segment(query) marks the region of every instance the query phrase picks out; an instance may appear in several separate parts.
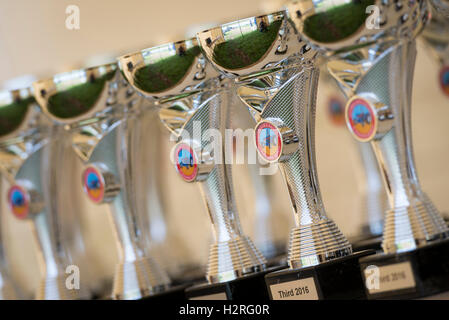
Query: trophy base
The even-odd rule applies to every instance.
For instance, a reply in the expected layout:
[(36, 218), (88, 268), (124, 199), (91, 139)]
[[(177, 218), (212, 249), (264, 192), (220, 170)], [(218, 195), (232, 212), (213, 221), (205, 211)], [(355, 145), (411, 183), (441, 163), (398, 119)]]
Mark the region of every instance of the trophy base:
[(265, 275), (271, 272), (282, 269), (278, 267), (276, 268), (270, 268), (264, 271), (244, 276), (238, 279), (232, 280), (227, 282), (210, 284), (206, 283), (196, 285), (185, 290), (186, 298), (190, 300), (223, 300), (246, 301), (256, 300), (261, 301), (268, 301), (269, 299), (265, 284)]
[(283, 269), (288, 268), (288, 263), (287, 258), (288, 260), (288, 255), (286, 254), (283, 254), (267, 259), (267, 267), (270, 268), (278, 268)]
[[(186, 299), (185, 295), (185, 291), (190, 285), (191, 284), (186, 284), (184, 285), (174, 285), (163, 291), (156, 293), (137, 299), (134, 300), (137, 301), (150, 301), (175, 300), (184, 300)], [(109, 296), (98, 299), (99, 300), (114, 300), (113, 298)]]
[(366, 251), (357, 252), (350, 255), (333, 260), (314, 266), (304, 268), (283, 270), (268, 274), (265, 278), (266, 284), (271, 300), (314, 300), (337, 299), (365, 299), (365, 287), (360, 270), (359, 259), (368, 255), (374, 254), (375, 250), (364, 250)]
[(172, 284), (173, 286), (184, 285), (190, 284), (191, 285), (201, 282), (204, 278), (204, 268), (195, 266), (195, 267), (190, 268), (186, 268), (179, 273), (179, 274), (171, 276)]
[(256, 247), (261, 251), (262, 255), (266, 258), (267, 262), (266, 264), (267, 268), (282, 266), (286, 266), (287, 262), (288, 250), (286, 243), (275, 242), (271, 242), (268, 244), (263, 245), (261, 244), (257, 244)]
[(187, 288), (191, 285), (181, 285), (177, 286), (174, 286), (170, 288), (163, 292), (159, 293), (146, 297), (139, 299), (142, 301), (156, 302), (161, 301), (185, 300), (186, 299), (185, 292), (186, 288)]
[(66, 282), (66, 275), (62, 272), (55, 276), (51, 276), (45, 277), (39, 281), (39, 285), (35, 292), (34, 300), (88, 300), (92, 299), (92, 295), (90, 291), (86, 289), (83, 283), (80, 284), (79, 288), (68, 288)]
[(365, 282), (370, 288), (366, 287), (366, 292), (368, 299), (405, 299), (425, 297), (443, 292), (449, 290), (449, 240), (443, 240), (411, 251), (395, 254), (381, 254), (365, 258), (360, 261), (360, 265)]
[(352, 245), (353, 251), (356, 252), (366, 250), (370, 250), (381, 251), (382, 249), (381, 245), (382, 243), (382, 235), (378, 236), (373, 236), (359, 237), (351, 239), (350, 238), (350, 242)]

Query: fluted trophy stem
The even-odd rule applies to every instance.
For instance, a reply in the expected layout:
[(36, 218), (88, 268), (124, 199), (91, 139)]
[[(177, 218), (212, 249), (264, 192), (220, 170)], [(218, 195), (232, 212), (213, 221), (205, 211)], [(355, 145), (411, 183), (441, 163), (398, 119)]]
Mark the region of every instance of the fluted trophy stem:
[(37, 245), (37, 256), (41, 275), (41, 279), (35, 296), (35, 300), (69, 299), (70, 295), (64, 294), (60, 295), (59, 291), (66, 292), (65, 283), (65, 279), (63, 271), (56, 258), (57, 252), (50, 235), (48, 231), (48, 220), (45, 213), (42, 213), (37, 215), (32, 223), (33, 235), (34, 233)]
[(230, 127), (230, 120), (229, 95), (232, 93), (228, 90), (223, 90), (212, 97), (197, 115), (200, 119), (206, 116), (208, 120), (202, 124), (202, 129), (216, 129), (220, 136), (216, 136), (212, 139), (221, 139), (220, 143), (214, 142), (214, 160), (216, 164), (205, 180), (199, 183), (213, 227), (215, 242), (210, 249), (208, 268), (206, 278), (211, 283), (227, 281), (234, 279), (246, 274), (262, 270), (266, 264), (266, 260), (248, 237), (244, 235), (240, 222), (234, 196), (232, 177), (232, 165), (227, 164), (226, 156), (230, 150), (226, 150), (231, 147), (225, 143), (225, 129)]
[[(63, 143), (59, 138), (49, 140), (44, 147), (30, 157), (20, 172), (24, 177), (28, 178), (41, 188), (44, 202), (46, 206), (41, 212), (34, 215), (31, 221), (32, 228), (36, 241), (38, 262), (41, 272), (41, 279), (34, 298), (38, 300), (68, 299), (87, 298), (89, 294), (85, 287), (73, 288), (67, 287), (66, 282), (67, 274), (65, 273), (66, 267), (70, 264), (70, 260), (67, 254), (65, 244), (62, 243), (60, 232), (60, 214), (58, 206), (56, 185), (61, 173), (61, 166), (56, 162), (60, 160)], [(32, 174), (29, 170), (35, 170), (39, 170)]]
[(135, 115), (131, 115), (120, 122), (114, 130), (104, 137), (93, 152), (90, 161), (92, 163), (102, 163), (106, 165), (109, 172), (113, 173), (117, 178), (117, 187), (120, 191), (113, 200), (110, 207), (109, 218), (113, 227), (115, 242), (119, 257), (114, 276), (114, 283), (112, 297), (116, 299), (136, 299), (163, 291), (170, 283), (168, 276), (153, 259), (148, 251), (148, 235), (143, 229), (143, 217), (138, 214), (137, 201), (141, 201), (139, 191), (135, 189), (134, 179), (140, 168), (137, 162), (136, 156), (139, 145), (139, 120)]
[(358, 142), (356, 142), (357, 149), (359, 150), (359, 154), (363, 168), (363, 174), (364, 178), (361, 187), (363, 190), (362, 210), (366, 213), (366, 225), (363, 226), (363, 233), (367, 233), (371, 235), (381, 235), (383, 230), (383, 218), (384, 210), (387, 206), (387, 197), (383, 186), (383, 182), (375, 155), (373, 150), (369, 144)]
[(416, 45), (414, 40), (404, 42), (392, 48), (384, 57), (380, 59), (364, 77), (357, 88), (356, 93), (370, 92), (375, 95), (385, 104), (390, 106), (394, 116), (394, 127), (380, 139), (374, 140), (371, 143), (378, 161), (385, 185), (390, 206), (386, 214), (384, 236), (382, 246), (385, 252), (389, 253), (405, 251), (414, 249), (434, 240), (447, 237), (448, 231), (444, 222), (432, 203), (421, 189), (415, 168), (411, 137), (411, 94), (414, 65), (416, 54)]
[(235, 200), (232, 194), (233, 190), (230, 179), (232, 174), (230, 166), (226, 165), (217, 165), (215, 169), (210, 173), (210, 177), (205, 181), (200, 183), (201, 190), (206, 200), (207, 207), (213, 227), (214, 235), (216, 241), (223, 242), (231, 240), (242, 235), (242, 232), (235, 204)]
[(299, 139), (299, 148), (286, 161), (279, 164), (287, 185), (294, 210), (296, 227), (291, 231), (288, 260), (290, 267), (297, 268), (317, 264), (321, 262), (351, 253), (352, 249), (349, 243), (332, 220), (327, 217), (321, 196), (318, 182), (315, 155), (315, 115), (317, 84), (320, 70), (312, 65), (304, 68), (293, 76), (283, 85), (271, 102), (272, 106), (267, 106), (262, 114), (262, 118), (278, 117), (282, 119), (287, 127), (292, 128)]

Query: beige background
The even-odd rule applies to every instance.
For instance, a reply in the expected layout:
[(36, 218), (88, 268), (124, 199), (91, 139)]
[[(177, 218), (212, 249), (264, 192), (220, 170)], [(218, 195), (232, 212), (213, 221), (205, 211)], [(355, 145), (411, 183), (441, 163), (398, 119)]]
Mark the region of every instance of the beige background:
[[(130, 0), (125, 1), (87, 0), (18, 0), (12, 1), (0, 0), (0, 83), (12, 78), (26, 74), (45, 76), (85, 64), (94, 64), (112, 53), (120, 54), (165, 42), (183, 38), (186, 33), (190, 34), (204, 26), (254, 15), (277, 6), (272, 2), (263, 2), (259, 0), (206, 0), (172, 1)], [(413, 128), (416, 162), (423, 187), (441, 210), (449, 212), (449, 125), (449, 99), (440, 92), (437, 81), (438, 65), (420, 43), (413, 93)], [(352, 139), (345, 128), (333, 126), (327, 119), (326, 104), (330, 88), (324, 83), (319, 90), (317, 120), (317, 158), (321, 189), (329, 214), (347, 235), (355, 233), (362, 217), (357, 210), (357, 188), (354, 170), (358, 157)], [(176, 262), (185, 259), (205, 261), (208, 249), (209, 227), (203, 204), (195, 186), (181, 183), (167, 161), (161, 171), (166, 180), (164, 188), (178, 192), (165, 193), (170, 230), (174, 230), (178, 239), (183, 239), (183, 248), (173, 252)], [(5, 241), (13, 275), (28, 295), (36, 285), (38, 272), (29, 228), (25, 222), (14, 220), (2, 203), (2, 227), (6, 234)], [(88, 255), (93, 259), (95, 272), (111, 277), (116, 257), (105, 209), (99, 209), (84, 201), (83, 195), (74, 189), (74, 201), (81, 201), (84, 209), (80, 213), (85, 231)], [(253, 194), (239, 182), (237, 191), (242, 219), (249, 234), (254, 234), (252, 219), (254, 212)], [(274, 222), (282, 220), (282, 232), (291, 220), (291, 210), (280, 178), (276, 177), (274, 182), (280, 186), (273, 196), (277, 199), (274, 209), (276, 213)], [(81, 14), (80, 30), (70, 31), (65, 28), (65, 7), (71, 3), (79, 6)], [(247, 174), (244, 168), (237, 168), (242, 172), (238, 176), (243, 182)], [(172, 239), (172, 243), (180, 243)]]

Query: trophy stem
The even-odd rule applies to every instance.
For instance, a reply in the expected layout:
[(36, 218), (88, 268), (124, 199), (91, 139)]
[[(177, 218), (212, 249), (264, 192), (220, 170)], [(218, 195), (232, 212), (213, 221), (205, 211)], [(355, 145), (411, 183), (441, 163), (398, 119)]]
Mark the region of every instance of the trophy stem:
[(290, 235), (289, 256), (288, 260), (291, 268), (297, 268), (315, 265), (327, 260), (350, 254), (352, 250), (350, 244), (332, 220), (327, 218), (320, 192), (316, 168), (315, 151), (315, 121), (316, 93), (319, 74), (319, 69), (315, 67), (305, 67), (286, 81), (271, 102), (262, 113), (262, 118), (281, 118), (287, 127), (293, 129), (299, 140), (299, 148), (286, 161), (278, 163), (286, 182), (294, 211), (296, 227), (292, 230)]
[(67, 289), (65, 285), (65, 276), (63, 270), (60, 265), (57, 256), (57, 250), (54, 245), (54, 241), (48, 230), (49, 228), (47, 213), (41, 212), (32, 220), (32, 227), (37, 243), (37, 256), (41, 274), (41, 279), (35, 295), (36, 300), (61, 300), (77, 298), (74, 295), (72, 296)]
[[(42, 151), (44, 161), (41, 162), (40, 167), (42, 173), (43, 193), (47, 210), (38, 214), (33, 218), (33, 226), (34, 232), (38, 245), (38, 259), (43, 277), (40, 282), (35, 299), (81, 299), (89, 297), (89, 291), (82, 284), (80, 288), (68, 288), (66, 284), (66, 280), (69, 275), (65, 273), (65, 268), (73, 262), (67, 246), (67, 241), (71, 241), (70, 237), (63, 237), (61, 233), (63, 214), (60, 210), (64, 210), (59, 201), (63, 189), (59, 189), (61, 180), (65, 169), (64, 164), (65, 139), (63, 130), (60, 126), (55, 126), (52, 133), (55, 138), (50, 139)], [(79, 282), (83, 282), (81, 278)]]
[(229, 106), (231, 90), (223, 90), (215, 95), (215, 97), (209, 100), (208, 106), (202, 106), (199, 115), (206, 111), (209, 122), (208, 126), (204, 120), (201, 126), (206, 125), (207, 129), (214, 128), (220, 132), (221, 137), (213, 136), (222, 140), (220, 144), (215, 143), (219, 150), (214, 150), (215, 166), (205, 181), (199, 183), (213, 227), (215, 241), (210, 250), (207, 278), (210, 283), (229, 281), (248, 273), (259, 271), (265, 268), (266, 260), (248, 237), (244, 235), (240, 222), (234, 196), (232, 177), (232, 165), (226, 164), (227, 158), (226, 154), (232, 150), (232, 144), (228, 146), (224, 140), (226, 128), (230, 128), (230, 106)]
[(412, 250), (434, 240), (447, 237), (449, 232), (443, 220), (431, 202), (426, 196), (421, 189), (415, 168), (413, 154), (411, 136), (411, 112), (410, 105), (414, 66), (416, 55), (416, 44), (414, 40), (402, 43), (394, 48), (377, 62), (362, 79), (357, 89), (357, 94), (368, 92), (374, 95), (383, 103), (391, 108), (394, 119), (394, 127), (382, 137), (371, 142), (383, 177), (391, 210), (386, 211), (384, 237), (382, 247), (386, 253), (391, 253)]
[(227, 165), (217, 165), (205, 182), (201, 183), (201, 189), (204, 196), (212, 224), (216, 241), (210, 248), (209, 261), (207, 274), (207, 278), (210, 283), (228, 281), (239, 277), (245, 274), (262, 270), (267, 262), (263, 256), (248, 237), (243, 234), (232, 194), (232, 182), (230, 174), (231, 168)]
[(16, 300), (20, 298), (18, 291), (15, 285), (12, 283), (9, 272), (7, 270), (4, 266), (0, 266), (0, 300)]
[(254, 223), (255, 225), (254, 240), (263, 254), (268, 259), (276, 257), (279, 253), (274, 240), (273, 227), (271, 223), (271, 217), (273, 214), (274, 209), (270, 200), (269, 195), (270, 184), (273, 184), (273, 176), (267, 175), (260, 175), (260, 166), (248, 165), (248, 170), (250, 174), (252, 184), (254, 189), (255, 199), (255, 216)]
[(383, 185), (382, 178), (380, 174), (376, 158), (373, 149), (366, 143), (356, 142), (363, 167), (364, 183), (362, 187), (363, 189), (363, 205), (362, 210), (366, 213), (367, 225), (363, 226), (364, 232), (373, 235), (381, 235), (383, 230), (383, 216), (384, 210), (387, 206), (387, 197)]
[(122, 121), (118, 127), (105, 138), (116, 146), (122, 146), (115, 150), (116, 166), (117, 173), (122, 181), (121, 191), (114, 200), (110, 214), (110, 218), (115, 231), (116, 243), (119, 253), (119, 262), (116, 268), (114, 278), (113, 299), (135, 299), (164, 291), (170, 283), (168, 276), (153, 259), (148, 251), (149, 243), (148, 235), (143, 228), (145, 217), (139, 214), (138, 201), (144, 201), (140, 191), (135, 189), (135, 179), (141, 167), (136, 156), (140, 147), (139, 136), (140, 122), (136, 115), (131, 115)]

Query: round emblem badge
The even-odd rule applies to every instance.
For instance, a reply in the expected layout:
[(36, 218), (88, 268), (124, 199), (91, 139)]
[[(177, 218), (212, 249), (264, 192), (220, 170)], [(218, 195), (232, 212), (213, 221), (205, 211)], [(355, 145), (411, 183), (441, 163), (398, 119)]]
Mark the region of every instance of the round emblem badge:
[(97, 168), (90, 166), (85, 169), (83, 173), (83, 188), (85, 192), (88, 196), (90, 200), (96, 203), (102, 203), (104, 198), (105, 190), (105, 186), (104, 179), (102, 175)]
[(177, 171), (184, 180), (189, 182), (193, 181), (197, 177), (198, 171), (198, 162), (197, 157), (195, 153), (192, 148), (187, 143), (181, 143), (176, 146), (174, 155), (175, 159), (176, 167)]
[(281, 154), (282, 148), (282, 141), (280, 132), (276, 126), (269, 122), (264, 121), (259, 123), (256, 127), (255, 131), (256, 137), (256, 146), (258, 151), (263, 158), (268, 161), (274, 161), (278, 160)]
[(375, 136), (376, 132), (376, 116), (370, 103), (364, 99), (357, 97), (357, 98), (350, 100), (349, 104), (347, 108), (347, 123), (350, 129), (357, 139), (364, 141), (369, 141)]
[(340, 126), (344, 125), (345, 121), (344, 110), (344, 104), (342, 100), (336, 96), (331, 96), (328, 101), (328, 105), (329, 115), (331, 119), (331, 120), (335, 125)]
[(26, 219), (29, 213), (29, 201), (30, 197), (27, 191), (18, 185), (14, 185), (9, 189), (8, 194), (8, 201), (10, 208), (12, 212), (16, 217), (20, 219)]
[(442, 68), (440, 72), (440, 85), (445, 95), (449, 96), (449, 66), (446, 66)]

